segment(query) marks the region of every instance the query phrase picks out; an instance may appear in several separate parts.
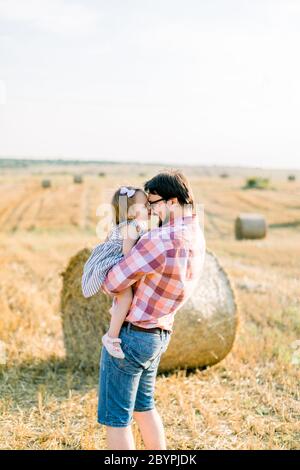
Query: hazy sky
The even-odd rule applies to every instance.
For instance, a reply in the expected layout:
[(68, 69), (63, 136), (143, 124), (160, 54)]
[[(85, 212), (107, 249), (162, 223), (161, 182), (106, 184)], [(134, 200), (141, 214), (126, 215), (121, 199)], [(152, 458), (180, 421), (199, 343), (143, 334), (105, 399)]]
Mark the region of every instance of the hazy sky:
[(235, 0), (77, 0), (0, 0), (0, 156), (47, 157), (146, 161), (172, 163), (224, 164), (246, 166), (300, 168), (300, 1)]

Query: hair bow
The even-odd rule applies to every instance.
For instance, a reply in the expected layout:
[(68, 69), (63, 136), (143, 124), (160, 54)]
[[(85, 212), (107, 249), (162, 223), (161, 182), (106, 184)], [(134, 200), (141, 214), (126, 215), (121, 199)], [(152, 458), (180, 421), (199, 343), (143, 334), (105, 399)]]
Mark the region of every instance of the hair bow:
[(134, 189), (130, 189), (124, 186), (122, 187), (121, 187), (120, 191), (120, 195), (124, 195), (126, 194), (129, 198), (133, 196), (134, 195), (136, 190)]

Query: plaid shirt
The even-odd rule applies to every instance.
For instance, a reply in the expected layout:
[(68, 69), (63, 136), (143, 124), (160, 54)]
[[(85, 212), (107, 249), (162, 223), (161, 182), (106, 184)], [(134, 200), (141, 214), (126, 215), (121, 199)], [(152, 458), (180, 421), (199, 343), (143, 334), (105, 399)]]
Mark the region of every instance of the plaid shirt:
[(101, 287), (109, 296), (118, 293), (131, 285), (135, 294), (132, 303), (126, 317), (126, 321), (138, 326), (145, 328), (159, 327), (173, 332), (172, 328), (176, 311), (184, 304), (191, 295), (198, 282), (203, 269), (206, 247), (205, 239), (197, 218), (196, 213), (192, 215), (176, 218), (161, 226), (144, 234), (122, 260), (110, 269)]

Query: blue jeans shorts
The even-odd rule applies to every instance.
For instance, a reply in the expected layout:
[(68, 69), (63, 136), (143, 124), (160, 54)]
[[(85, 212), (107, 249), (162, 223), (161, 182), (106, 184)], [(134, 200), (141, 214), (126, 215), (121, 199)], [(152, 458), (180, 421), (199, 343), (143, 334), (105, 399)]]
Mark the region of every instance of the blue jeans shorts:
[(172, 334), (167, 330), (163, 330), (159, 333), (149, 333), (132, 329), (130, 323), (121, 327), (119, 338), (122, 338), (121, 347), (125, 356), (124, 360), (117, 358), (109, 354), (104, 346), (102, 346), (99, 367), (98, 421), (98, 423), (109, 426), (118, 427), (125, 427), (131, 424), (133, 420), (133, 411), (145, 411), (152, 410), (155, 406), (154, 394), (157, 371), (162, 353), (166, 351)]

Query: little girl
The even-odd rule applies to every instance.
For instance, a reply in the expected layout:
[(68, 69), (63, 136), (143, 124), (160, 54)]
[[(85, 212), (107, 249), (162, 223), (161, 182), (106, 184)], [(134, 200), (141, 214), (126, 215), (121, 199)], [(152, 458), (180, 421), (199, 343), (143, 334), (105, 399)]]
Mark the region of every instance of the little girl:
[[(148, 225), (147, 194), (141, 189), (130, 186), (128, 187), (123, 186), (115, 192), (111, 202), (115, 213), (115, 225), (109, 233), (105, 241), (95, 247), (85, 264), (83, 269), (82, 284), (82, 290), (85, 297), (89, 297), (97, 292), (101, 286), (109, 270), (117, 263), (129, 252), (139, 238), (147, 231)], [(109, 311), (111, 315), (111, 319), (109, 329), (102, 337), (102, 343), (110, 354), (115, 357), (123, 359), (125, 356), (119, 344), (122, 340), (118, 338), (122, 324), (126, 317), (133, 298), (133, 294), (132, 287), (128, 287), (118, 294), (114, 296), (112, 306)], [(95, 260), (97, 263), (97, 286), (88, 284), (90, 275), (90, 270), (95, 267)]]

